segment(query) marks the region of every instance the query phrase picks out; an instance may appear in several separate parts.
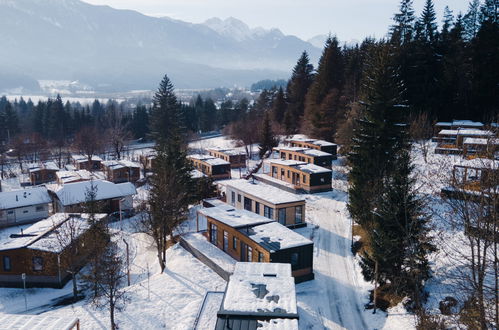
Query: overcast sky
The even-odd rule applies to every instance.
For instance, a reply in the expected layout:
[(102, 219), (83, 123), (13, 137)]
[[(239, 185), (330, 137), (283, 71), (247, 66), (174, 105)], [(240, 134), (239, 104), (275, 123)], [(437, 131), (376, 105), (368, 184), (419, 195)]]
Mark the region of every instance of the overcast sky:
[[(336, 34), (341, 41), (360, 40), (367, 36), (381, 37), (385, 35), (394, 13), (398, 10), (400, 0), (83, 0), (91, 4), (106, 5), (121, 9), (132, 9), (151, 16), (167, 16), (173, 18), (195, 23), (200, 23), (211, 17), (227, 18), (231, 16), (242, 20), (251, 27), (278, 28), (284, 33), (295, 35), (303, 39), (307, 39), (319, 34)], [(444, 8), (447, 4), (456, 15), (460, 11), (465, 12), (468, 6), (468, 0), (434, 0), (436, 10), (440, 20)], [(423, 6), (425, 0), (414, 0), (414, 5), (418, 16)]]

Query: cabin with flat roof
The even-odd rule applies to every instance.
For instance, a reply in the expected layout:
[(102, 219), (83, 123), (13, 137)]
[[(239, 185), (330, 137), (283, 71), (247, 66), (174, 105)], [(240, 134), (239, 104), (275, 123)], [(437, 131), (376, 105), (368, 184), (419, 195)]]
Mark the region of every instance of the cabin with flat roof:
[(332, 161), (337, 158), (329, 153), (315, 149), (304, 148), (300, 147), (277, 147), (272, 150), (278, 154), (280, 159), (287, 160), (294, 160), (301, 161), (323, 167), (331, 169), (332, 167)]
[(226, 204), (198, 210), (198, 215), (206, 219), (208, 229), (206, 234), (209, 241), (238, 261), (291, 263), (292, 273), (298, 283), (299, 282), (313, 279), (313, 242), (275, 221), (249, 211), (237, 209), (230, 205)]
[(211, 156), (222, 159), (230, 163), (231, 168), (239, 168), (246, 167), (246, 153), (243, 151), (235, 149), (231, 149), (214, 147), (207, 149), (208, 154)]
[(133, 209), (133, 196), (137, 193), (135, 187), (132, 183), (128, 182), (116, 184), (105, 180), (92, 180), (88, 181), (83, 181), (72, 183), (68, 183), (61, 185), (49, 185), (47, 187), (53, 200), (53, 204), (55, 212), (80, 212), (84, 211), (85, 205), (88, 201), (88, 192), (94, 189), (95, 193), (94, 200), (97, 202), (98, 212), (105, 213), (110, 213), (121, 210), (129, 210)]
[(38, 185), (54, 181), (56, 180), (56, 173), (59, 169), (55, 162), (51, 161), (43, 162), (38, 164), (34, 164), (28, 165), (28, 169), (29, 173), (30, 181), (32, 185)]
[(89, 161), (87, 156), (81, 155), (72, 155), (71, 158), (72, 158), (72, 162), (76, 169), (79, 170), (86, 170), (91, 171), (100, 170), (101, 168), (102, 159), (98, 156), (92, 156), (91, 161)]
[(291, 272), (291, 266), (286, 263), (266, 263), (238, 262), (235, 266), (234, 272), (229, 279), (222, 302), (216, 316), (215, 330), (245, 330), (276, 329), (299, 330), (299, 322), (295, 285)]
[(195, 169), (199, 170), (204, 174), (214, 179), (214, 180), (229, 179), (231, 178), (231, 165), (229, 162), (222, 159), (207, 155), (194, 154), (192, 155), (188, 155), (188, 157), (191, 161)]
[(81, 170), (71, 171), (67, 170), (65, 171), (60, 171), (56, 172), (56, 180), (57, 184), (62, 184), (93, 180), (101, 180), (105, 179), (105, 175), (101, 172), (91, 172), (87, 170)]
[(52, 201), (46, 187), (34, 187), (32, 188), (0, 192), (0, 227), (5, 227), (28, 223), (35, 222), (41, 219), (48, 217), (49, 211), (49, 205)]
[(8, 314), (0, 314), (0, 323), (3, 329), (11, 329), (28, 330), (32, 329), (55, 330), (80, 330), (80, 320), (75, 317), (57, 317), (53, 315), (48, 315), (44, 314), (36, 315)]
[(305, 226), (305, 199), (295, 194), (284, 191), (276, 187), (254, 180), (237, 179), (224, 182), (226, 189), (226, 195), (227, 203), (239, 209), (243, 209), (277, 221), (283, 225), (293, 228), (298, 227)]
[[(264, 171), (267, 175), (257, 175), (258, 181), (259, 180), (272, 185), (279, 185), (281, 181), (285, 187), (290, 188), (297, 192), (303, 191), (309, 193), (329, 191), (332, 190), (332, 170), (312, 164), (309, 164), (305, 162), (290, 160), (278, 160), (272, 159), (268, 161), (268, 165), (264, 165)], [(270, 176), (270, 179), (265, 178)]]
[[(90, 227), (89, 214), (69, 214), (59, 213), (21, 230), (17, 234), (5, 235), (0, 235), (0, 286), (13, 287), (23, 287), (22, 274), (26, 274), (26, 287), (47, 287), (62, 288), (72, 276), (66, 271), (69, 254), (73, 251), (70, 247), (75, 241), (58, 239), (58, 232), (73, 231), (78, 245), (78, 256), (81, 262), (80, 267), (84, 266), (88, 257), (92, 252), (91, 248), (92, 244), (83, 244), (92, 238), (89, 231)], [(105, 218), (106, 214), (95, 214), (96, 221), (101, 221)]]
[(482, 138), (469, 138), (471, 137), (463, 139), (463, 156), (473, 156), (484, 157), (493, 159), (499, 151), (499, 138), (492, 138), (488, 139)]
[(156, 158), (156, 153), (155, 151), (151, 151), (146, 153), (139, 156), (139, 161), (144, 171), (144, 177), (146, 172), (148, 172), (152, 171)]
[(337, 144), (328, 141), (322, 140), (303, 138), (293, 138), (288, 140), (288, 143), (293, 147), (306, 148), (319, 150), (330, 154), (333, 156), (333, 160), (337, 158)]
[(130, 182), (134, 183), (140, 179), (140, 164), (136, 163), (126, 160), (112, 160), (108, 161), (102, 161), (102, 169), (105, 174), (108, 181), (115, 183)]

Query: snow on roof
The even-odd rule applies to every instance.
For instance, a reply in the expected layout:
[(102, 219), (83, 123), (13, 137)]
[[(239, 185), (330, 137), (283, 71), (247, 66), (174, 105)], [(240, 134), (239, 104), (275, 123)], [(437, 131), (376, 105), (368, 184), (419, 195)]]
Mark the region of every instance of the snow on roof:
[(452, 123), (450, 122), (438, 122), (434, 125), (437, 126), (450, 126), (448, 127), (452, 126)]
[(58, 171), (59, 169), (55, 162), (51, 161), (47, 161), (47, 162), (38, 163), (34, 164), (29, 164), (28, 167), (30, 173), (33, 172), (39, 171), (43, 169), (47, 170), (51, 170)]
[(277, 151), (282, 150), (287, 151), (296, 152), (315, 157), (328, 156), (332, 156), (331, 154), (326, 152), (315, 149), (306, 148), (300, 147), (279, 147), (273, 149)]
[(213, 151), (223, 153), (229, 155), (246, 155), (246, 152), (245, 152), (241, 150), (229, 148), (216, 147), (212, 147), (207, 149), (209, 151)]
[(240, 209), (236, 209), (232, 206), (228, 204), (213, 207), (201, 209), (198, 212), (203, 215), (212, 218), (229, 226), (235, 228), (245, 227), (255, 225), (266, 223), (274, 221), (275, 220), (270, 219), (249, 211)]
[(102, 164), (103, 165), (107, 167), (109, 167), (113, 169), (117, 169), (126, 167), (133, 168), (139, 168), (140, 166), (139, 164), (131, 161), (125, 160), (109, 160), (107, 161), (103, 161)]
[(236, 262), (232, 257), (208, 241), (205, 236), (201, 233), (190, 233), (182, 235), (182, 239), (189, 243), (189, 245), (199, 251), (207, 258), (223, 269), (226, 273), (233, 273)]
[(234, 269), (234, 275), (251, 276), (263, 276), (266, 274), (271, 274), (277, 277), (288, 277), (292, 276), (291, 265), (288, 263), (278, 263), (244, 262), (237, 262)]
[[(297, 309), (296, 296), (294, 279), (289, 272), (288, 276), (275, 276), (271, 273), (259, 274), (244, 271), (252, 266), (246, 266), (239, 273), (236, 268), (228, 283), (221, 311), (245, 313), (268, 313), (297, 314)], [(266, 265), (273, 265), (269, 263), (259, 263)], [(260, 264), (258, 263), (249, 263), (252, 264)]]
[[(83, 155), (72, 155), (71, 157), (75, 162), (79, 163), (83, 162), (87, 162), (88, 161), (88, 157)], [(103, 161), (101, 160), (103, 159), (98, 156), (95, 155), (91, 157), (92, 161)]]
[(499, 145), (499, 139), (495, 138), (496, 139), (477, 138), (474, 138), (468, 137), (464, 139), (463, 143), (465, 144), (469, 144), (488, 145)]
[(60, 171), (56, 172), (56, 175), (59, 181), (65, 184), (65, 183), (69, 183), (78, 181), (96, 179), (105, 179), (105, 175), (103, 173), (97, 172), (91, 172), (87, 170), (79, 170), (75, 171)]
[(472, 135), (479, 136), (493, 136), (494, 134), (493, 132), (484, 130), (474, 129), (459, 129), (457, 134), (460, 135), (467, 135), (474, 136)]
[(127, 167), (132, 168), (140, 168), (140, 164), (139, 163), (127, 160), (119, 160), (118, 162)]
[(454, 165), (461, 166), (463, 166), (479, 168), (485, 168), (499, 170), (499, 160), (490, 159), (486, 158), (475, 158), (471, 159), (460, 159), (460, 163)]
[(484, 125), (484, 124), (480, 122), (476, 122), (469, 120), (454, 120), (452, 123), (453, 126), (466, 126), (483, 127)]
[(258, 180), (266, 181), (269, 182), (269, 181), (279, 186), (283, 186), (294, 190), (295, 189), (293, 184), (285, 181), (280, 180), (276, 178), (273, 178), (270, 174), (256, 173), (252, 175)]
[(304, 137), (294, 137), (290, 139), (287, 141), (292, 142), (299, 142), (310, 143), (319, 146), (333, 146), (337, 145), (333, 143), (328, 141), (322, 140), (313, 139)]
[(206, 177), (206, 175), (200, 171), (195, 169), (190, 172), (191, 178), (195, 179), (199, 178)]
[(299, 329), (298, 324), (298, 320), (296, 319), (272, 319), (267, 321), (259, 320), (257, 322), (257, 326), (259, 330), (279, 330), (283, 329), (290, 330), (297, 330)]
[(87, 193), (91, 188), (92, 183), (96, 189), (96, 200), (104, 200), (134, 195), (136, 194), (135, 186), (129, 182), (117, 184), (104, 180), (93, 180), (91, 181), (84, 181), (72, 183), (68, 183), (63, 185), (58, 185), (54, 187), (50, 187), (64, 206), (72, 205), (82, 203), (87, 200)]
[(459, 130), (451, 130), (445, 129), (440, 131), (439, 131), (438, 135), (457, 135), (458, 131)]
[(230, 165), (230, 162), (226, 161), (222, 159), (218, 158), (208, 155), (197, 154), (193, 154), (188, 156), (190, 158), (205, 162), (211, 165)]
[(51, 199), (49, 195), (46, 187), (35, 187), (21, 190), (17, 190), (2, 192), (0, 192), (0, 209), (2, 210), (11, 209), (34, 205), (46, 204), (51, 202)]
[(316, 141), (312, 142), (314, 145), (323, 146), (334, 146), (337, 145), (333, 143), (328, 141), (322, 140), (314, 140)]
[(303, 165), (308, 163), (300, 161), (292, 160), (273, 159), (272, 159), (268, 161), (272, 164), (277, 164), (286, 166), (290, 166)]
[(271, 222), (269, 223), (255, 226), (241, 231), (241, 232), (260, 245), (272, 252), (304, 245), (314, 244), (312, 241), (297, 233), (277, 222)]
[(66, 330), (71, 329), (79, 322), (78, 318), (66, 317), (63, 318), (55, 316), (45, 316), (45, 314), (39, 315), (30, 315), (8, 314), (0, 314), (0, 329), (10, 329), (29, 330), (33, 329), (56, 330)]
[(269, 202), (276, 205), (279, 204), (299, 202), (305, 201), (305, 199), (295, 194), (284, 191), (276, 187), (263, 183), (256, 181), (250, 181), (242, 179), (236, 179), (222, 183), (227, 186), (241, 191), (255, 197)]
[(309, 164), (302, 164), (294, 167), (306, 173), (325, 173), (332, 172), (332, 170), (313, 164), (307, 163)]
[(499, 123), (491, 123), (490, 126), (495, 128), (499, 128)]
[[(65, 223), (71, 218), (71, 221), (78, 221), (72, 227), (77, 230), (76, 237), (80, 235), (86, 230), (88, 229), (88, 214), (79, 214), (57, 213), (46, 219), (35, 223), (18, 234), (20, 236), (14, 237), (7, 237), (0, 241), (0, 250), (8, 250), (26, 247), (33, 248), (33, 249), (59, 253), (64, 247), (64, 241), (62, 246), (59, 241), (56, 234), (53, 229), (58, 226), (69, 225)], [(96, 214), (96, 219), (103, 219), (107, 214)], [(68, 239), (66, 246), (70, 243)]]

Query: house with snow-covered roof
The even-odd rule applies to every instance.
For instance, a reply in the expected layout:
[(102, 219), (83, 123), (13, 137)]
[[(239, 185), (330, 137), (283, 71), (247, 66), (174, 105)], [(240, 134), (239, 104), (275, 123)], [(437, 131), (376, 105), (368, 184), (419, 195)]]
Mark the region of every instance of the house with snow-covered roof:
[(55, 212), (79, 212), (83, 211), (85, 205), (89, 199), (89, 192), (95, 191), (94, 201), (98, 202), (99, 212), (106, 213), (122, 210), (129, 210), (133, 208), (133, 196), (137, 193), (135, 187), (132, 183), (128, 182), (116, 184), (105, 180), (91, 180), (72, 183), (68, 183), (60, 185), (48, 185), (47, 187), (52, 197)]
[(292, 147), (307, 148), (314, 149), (328, 153), (332, 155), (335, 160), (337, 156), (337, 144), (327, 141), (323, 140), (313, 139), (302, 137), (295, 137), (288, 140), (287, 141), (290, 145)]
[[(72, 244), (78, 244), (78, 256), (81, 268), (85, 264), (87, 257), (92, 253), (91, 244), (84, 244), (88, 240), (93, 239), (89, 234), (90, 225), (88, 214), (72, 214), (58, 213), (10, 235), (0, 235), (0, 286), (23, 287), (22, 273), (26, 275), (26, 286), (47, 287), (54, 287), (61, 288), (72, 277), (66, 270), (70, 256)], [(72, 232), (74, 240), (61, 238), (60, 233)], [(105, 218), (106, 214), (95, 214), (95, 219), (100, 222)]]
[(246, 167), (246, 153), (243, 151), (234, 149), (214, 147), (212, 148), (208, 148), (207, 151), (210, 156), (216, 157), (227, 161), (231, 164), (231, 168), (235, 168)]
[(306, 281), (314, 278), (313, 269), (313, 242), (283, 225), (273, 220), (246, 210), (236, 209), (230, 205), (226, 204), (198, 210), (198, 217), (203, 217), (208, 225), (206, 234), (208, 241), (238, 261), (253, 262), (287, 263), (291, 264), (292, 274), (297, 282)]
[(196, 154), (192, 154), (187, 156), (192, 163), (195, 169), (196, 169), (215, 180), (227, 179), (231, 179), (231, 163), (227, 161), (220, 158), (215, 157), (208, 155)]
[(71, 157), (73, 164), (77, 170), (82, 170), (84, 169), (89, 171), (100, 170), (101, 168), (102, 158), (96, 155), (92, 156), (91, 160), (89, 161), (88, 157), (84, 155), (72, 155)]
[(102, 161), (102, 169), (105, 174), (108, 181), (115, 183), (130, 182), (134, 183), (140, 179), (140, 164), (126, 160), (110, 160), (108, 161)]
[(308, 148), (296, 147), (277, 147), (273, 149), (274, 153), (277, 153), (280, 158), (284, 160), (294, 160), (301, 161), (323, 167), (331, 169), (332, 165), (332, 161), (337, 157), (329, 153), (320, 150)]
[(51, 182), (56, 180), (56, 174), (58, 170), (59, 172), (59, 167), (52, 161), (46, 161), (48, 162), (43, 162), (36, 164), (28, 164), (28, 168), (31, 185), (39, 185), (45, 183)]
[(280, 263), (264, 263), (238, 262), (235, 266), (234, 272), (231, 276), (227, 285), (220, 308), (217, 313), (216, 330), (224, 330), (228, 329), (237, 330), (279, 329), (297, 330), (299, 318), (297, 307), (295, 284), (291, 272), (290, 264)]
[(52, 201), (46, 187), (34, 187), (32, 188), (1, 192), (0, 193), (0, 227), (11, 226), (26, 223), (34, 222), (47, 217), (49, 213), (49, 204)]
[(226, 202), (239, 209), (244, 209), (277, 221), (282, 224), (289, 227), (296, 227), (305, 226), (305, 199), (296, 194), (288, 192), (271, 185), (255, 180), (236, 179), (223, 182), (226, 190)]

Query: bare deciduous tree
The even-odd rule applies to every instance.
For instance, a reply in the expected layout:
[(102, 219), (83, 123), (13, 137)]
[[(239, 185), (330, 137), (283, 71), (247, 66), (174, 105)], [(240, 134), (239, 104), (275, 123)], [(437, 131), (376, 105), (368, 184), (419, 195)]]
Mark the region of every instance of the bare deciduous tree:
[(427, 113), (423, 112), (415, 116), (411, 122), (410, 125), (409, 133), (413, 141), (420, 149), (424, 159), (425, 163), (427, 163), (427, 159), (430, 142), (432, 135), (432, 124)]
[(86, 156), (90, 164), (93, 158), (92, 157), (103, 151), (104, 147), (103, 139), (102, 135), (98, 129), (94, 127), (83, 127), (76, 135), (73, 144), (73, 149), (78, 152)]

